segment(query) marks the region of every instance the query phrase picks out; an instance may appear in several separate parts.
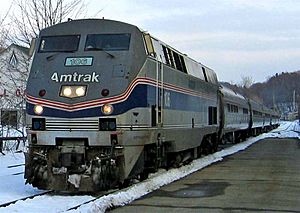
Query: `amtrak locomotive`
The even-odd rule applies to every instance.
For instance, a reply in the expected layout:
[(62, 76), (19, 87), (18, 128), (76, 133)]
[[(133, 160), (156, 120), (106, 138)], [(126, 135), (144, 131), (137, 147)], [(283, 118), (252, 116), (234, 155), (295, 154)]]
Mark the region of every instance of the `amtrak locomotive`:
[(145, 179), (149, 173), (163, 167), (178, 166), (200, 156), (214, 152), (220, 142), (229, 141), (237, 142), (252, 134), (257, 134), (277, 125), (278, 114), (220, 85), (214, 71), (132, 25), (116, 21), (100, 19), (89, 19), (87, 20), (75, 20), (55, 25), (41, 31), (34, 45), (34, 52), (26, 92), (26, 105), (29, 149), (25, 155), (26, 159), (25, 174), (28, 183), (41, 189), (50, 189), (66, 191), (98, 191), (125, 185), (133, 178)]

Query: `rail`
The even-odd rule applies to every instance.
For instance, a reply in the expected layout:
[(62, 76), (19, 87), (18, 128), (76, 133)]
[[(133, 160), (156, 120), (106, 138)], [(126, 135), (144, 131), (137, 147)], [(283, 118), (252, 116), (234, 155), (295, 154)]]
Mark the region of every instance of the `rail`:
[(25, 142), (27, 139), (27, 137), (23, 136), (17, 136), (19, 137), (13, 136), (15, 137), (0, 137), (0, 152), (2, 155), (6, 155), (3, 152), (3, 142), (6, 141), (11, 141), (9, 140), (17, 141), (17, 146), (16, 148), (17, 150), (21, 141)]

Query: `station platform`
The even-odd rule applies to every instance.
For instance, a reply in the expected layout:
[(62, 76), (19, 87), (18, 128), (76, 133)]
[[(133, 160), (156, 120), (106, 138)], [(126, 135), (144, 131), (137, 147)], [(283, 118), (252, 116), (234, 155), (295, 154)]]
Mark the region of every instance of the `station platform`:
[(182, 179), (165, 186), (150, 194), (125, 206), (114, 209), (110, 211), (116, 213), (131, 212), (153, 212), (157, 213), (162, 212), (170, 212), (174, 213), (179, 212), (239, 212), (300, 212), (300, 141), (297, 139), (280, 139), (272, 138), (262, 140), (254, 144), (245, 150), (227, 157), (222, 161), (211, 165)]

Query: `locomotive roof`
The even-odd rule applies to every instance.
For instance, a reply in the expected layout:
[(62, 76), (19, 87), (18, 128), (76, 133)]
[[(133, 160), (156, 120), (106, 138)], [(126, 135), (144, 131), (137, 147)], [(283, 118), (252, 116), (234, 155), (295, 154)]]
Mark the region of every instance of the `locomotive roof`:
[[(66, 32), (69, 34), (75, 34), (87, 32), (91, 33), (95, 32), (96, 34), (98, 30), (101, 26), (101, 30), (109, 32), (120, 32), (138, 30), (140, 29), (137, 26), (133, 25), (123, 22), (113, 20), (103, 19), (75, 19), (77, 20), (72, 20), (54, 25), (41, 30), (41, 35), (46, 34), (50, 34), (59, 35), (66, 34)], [(76, 26), (76, 31), (75, 29)]]
[[(50, 35), (63, 35), (68, 34), (70, 35), (85, 34), (88, 32), (89, 34), (98, 33), (100, 27), (102, 32), (113, 33), (120, 33), (129, 32), (127, 33), (138, 32), (145, 33), (145, 31), (134, 25), (123, 22), (113, 20), (105, 19), (79, 19), (75, 20), (72, 20), (65, 22), (60, 23), (41, 30), (40, 34), (41, 36)], [(151, 36), (154, 39), (161, 44), (166, 46), (186, 59), (186, 63), (189, 68), (186, 73), (188, 74), (201, 79), (204, 80), (204, 77), (202, 73), (202, 69), (205, 69), (206, 75), (208, 81), (214, 84), (218, 84), (217, 74), (210, 68), (182, 53), (176, 49), (169, 45), (156, 38)]]

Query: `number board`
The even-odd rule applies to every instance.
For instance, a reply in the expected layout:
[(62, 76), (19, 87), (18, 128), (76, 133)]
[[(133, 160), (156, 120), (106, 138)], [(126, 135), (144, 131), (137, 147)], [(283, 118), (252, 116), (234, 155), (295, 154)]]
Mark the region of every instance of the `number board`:
[(66, 58), (65, 62), (65, 66), (91, 66), (93, 63), (93, 57), (71, 57), (73, 58), (69, 57), (71, 58)]

